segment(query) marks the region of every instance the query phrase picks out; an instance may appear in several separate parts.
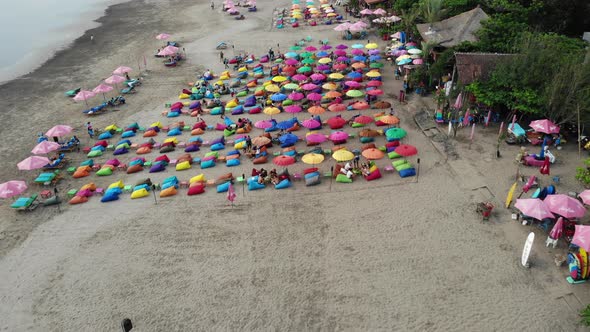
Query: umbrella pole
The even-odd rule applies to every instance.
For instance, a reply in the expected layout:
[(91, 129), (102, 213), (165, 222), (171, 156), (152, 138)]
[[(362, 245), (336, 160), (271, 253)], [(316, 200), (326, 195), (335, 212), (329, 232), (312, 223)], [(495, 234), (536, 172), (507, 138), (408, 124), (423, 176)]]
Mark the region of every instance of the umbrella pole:
[(330, 176), (330, 181), (329, 190), (331, 191), (332, 182), (333, 176), (334, 166), (331, 166), (330, 171), (331, 169), (332, 176)]
[(243, 180), (242, 182), (243, 196), (245, 196), (245, 183), (246, 181), (245, 174), (242, 174), (242, 178)]

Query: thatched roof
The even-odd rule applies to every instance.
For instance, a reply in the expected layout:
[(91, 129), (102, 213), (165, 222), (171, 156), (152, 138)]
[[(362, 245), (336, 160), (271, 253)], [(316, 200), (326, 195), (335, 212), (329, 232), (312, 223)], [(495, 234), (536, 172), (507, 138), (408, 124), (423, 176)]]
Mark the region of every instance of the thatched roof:
[(365, 0), (365, 3), (369, 5), (374, 4), (380, 3), (386, 1), (384, 0)]
[(442, 21), (431, 24), (418, 24), (417, 28), (424, 41), (431, 42), (435, 42), (445, 47), (450, 47), (455, 46), (465, 41), (476, 41), (477, 39), (474, 34), (481, 26), (481, 21), (488, 19), (488, 15), (479, 7), (474, 8), (474, 9), (449, 18)]
[(458, 80), (461, 84), (466, 85), (471, 83), (476, 80), (484, 80), (489, 78), (489, 76), (499, 62), (506, 61), (515, 56), (514, 54), (483, 53), (462, 53), (456, 52), (455, 56)]

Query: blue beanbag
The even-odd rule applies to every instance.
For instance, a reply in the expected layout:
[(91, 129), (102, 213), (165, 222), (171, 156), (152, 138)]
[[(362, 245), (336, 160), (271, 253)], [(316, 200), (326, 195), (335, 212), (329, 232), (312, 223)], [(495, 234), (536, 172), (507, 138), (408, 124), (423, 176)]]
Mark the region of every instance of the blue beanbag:
[(185, 148), (184, 152), (196, 152), (200, 150), (200, 149), (199, 145), (195, 144), (190, 144)]
[(171, 176), (166, 178), (161, 182), (164, 183), (169, 182), (178, 183), (179, 181), (177, 177), (178, 176)]
[(181, 130), (178, 128), (174, 128), (172, 129), (168, 132), (167, 136), (177, 136), (182, 134)]
[[(261, 189), (265, 188), (265, 185), (263, 184), (259, 184), (257, 180), (254, 181), (250, 181), (248, 184), (248, 189), (249, 191)], [(257, 177), (255, 178), (257, 179)]]
[(106, 131), (106, 132), (101, 133), (98, 137), (99, 140), (103, 140), (112, 138), (112, 135), (110, 131)]
[(164, 190), (170, 187), (176, 187), (174, 188), (178, 189), (178, 183), (172, 182), (164, 182), (161, 186), (161, 190)]
[(236, 158), (237, 159), (231, 159), (226, 161), (226, 165), (227, 167), (231, 167), (240, 165), (240, 160)]
[(117, 187), (115, 187), (107, 189), (104, 195), (118, 195), (122, 193), (122, 192), (121, 188)]
[(399, 141), (399, 139), (397, 138), (390, 137), (386, 137), (387, 142)]
[(406, 177), (415, 176), (416, 174), (416, 172), (414, 168), (408, 168), (410, 169), (405, 169), (398, 172), (400, 176), (400, 177), (404, 178)]
[(169, 112), (167, 115), (168, 118), (177, 117), (180, 115), (180, 112)]
[(112, 153), (115, 155), (120, 155), (128, 153), (128, 149), (124, 148), (121, 148), (116, 150)]
[(210, 144), (213, 145), (218, 143), (225, 144), (225, 138), (223, 137), (219, 137), (221, 138), (218, 138), (211, 140)]
[(155, 164), (150, 168), (149, 173), (152, 173), (164, 171), (166, 167), (163, 163), (159, 163)]
[(211, 146), (211, 150), (214, 151), (216, 151), (224, 149), (226, 147), (221, 143), (216, 143)]
[(146, 184), (141, 184), (143, 185), (135, 186), (133, 190), (134, 191), (140, 190), (143, 189), (147, 189), (145, 190), (150, 191), (151, 189), (151, 187)]
[(244, 110), (244, 107), (241, 105), (237, 105), (239, 106), (234, 107), (232, 110), (231, 114), (234, 115), (238, 115), (243, 114)]
[(240, 155), (240, 152), (237, 150), (232, 150), (228, 152), (227, 153), (228, 157), (230, 155)]
[(222, 108), (220, 107), (216, 107), (211, 110), (210, 115), (218, 115), (222, 114)]
[(202, 138), (198, 136), (193, 136), (195, 137), (192, 137), (187, 141), (191, 143), (194, 142), (201, 142), (201, 143), (203, 142)]
[(111, 194), (106, 194), (101, 198), (101, 202), (107, 202), (114, 201), (119, 199), (119, 194), (115, 193), (109, 193)]
[(143, 165), (144, 161), (140, 159), (137, 159), (133, 160), (129, 162), (129, 166), (139, 165)]
[(114, 145), (116, 146), (120, 146), (118, 145), (126, 144), (130, 146), (132, 144), (130, 140), (128, 139), (123, 139), (125, 140), (121, 140), (116, 144)]
[(96, 150), (104, 152), (105, 151), (105, 147), (101, 146), (103, 145), (97, 145), (99, 146), (95, 146), (91, 148), (91, 151), (98, 151)]
[(290, 183), (289, 179), (283, 179), (283, 180), (279, 182), (279, 183), (275, 185), (275, 189), (283, 189), (287, 188), (291, 186), (291, 181)]
[(82, 166), (91, 166), (91, 168), (94, 164), (94, 163), (93, 159), (88, 159), (86, 160), (79, 165)]
[(295, 150), (289, 150), (291, 151), (286, 151), (284, 154), (284, 155), (294, 157), (298, 154), (297, 153)]
[(270, 132), (278, 130), (279, 129), (275, 126), (277, 125), (272, 125), (274, 126), (265, 129), (264, 131), (266, 132)]
[(135, 132), (133, 131), (126, 131), (122, 133), (122, 137), (125, 138), (129, 137), (133, 137), (135, 136)]
[(227, 192), (231, 183), (232, 182), (228, 182), (230, 181), (223, 183), (217, 186), (217, 192), (220, 193)]
[(215, 166), (215, 162), (212, 158), (211, 160), (203, 161), (201, 163), (201, 167), (202, 169), (214, 167)]

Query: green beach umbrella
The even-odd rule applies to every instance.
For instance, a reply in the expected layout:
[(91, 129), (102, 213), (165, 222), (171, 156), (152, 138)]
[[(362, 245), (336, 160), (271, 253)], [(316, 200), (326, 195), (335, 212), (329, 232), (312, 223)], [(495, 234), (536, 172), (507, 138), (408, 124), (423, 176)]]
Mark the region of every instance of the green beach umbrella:
[(312, 68), (308, 66), (303, 66), (305, 67), (301, 67), (296, 71), (299, 73), (311, 72), (312, 70)]
[(300, 54), (301, 57), (306, 58), (313, 56), (313, 53), (309, 52), (304, 52)]
[(293, 51), (297, 51), (301, 50), (301, 47), (297, 45), (294, 45), (290, 47), (289, 50)]
[(297, 57), (297, 53), (293, 52), (288, 52), (283, 55), (287, 58), (293, 58)]
[(301, 61), (304, 64), (312, 64), (316, 61), (311, 58), (306, 58)]
[(281, 58), (279, 58), (275, 60), (275, 63), (282, 63), (283, 61), (283, 59)]
[(383, 63), (375, 62), (371, 62), (373, 63), (370, 63), (369, 67), (372, 68), (382, 68), (384, 66)]
[(283, 86), (283, 87), (288, 90), (294, 90), (299, 88), (299, 85), (294, 83), (289, 83)]
[(346, 96), (352, 97), (355, 98), (360, 97), (364, 95), (362, 91), (358, 90), (350, 90), (346, 92)]
[(389, 128), (385, 133), (387, 138), (399, 139), (404, 138), (407, 134), (407, 133), (404, 129), (400, 128)]

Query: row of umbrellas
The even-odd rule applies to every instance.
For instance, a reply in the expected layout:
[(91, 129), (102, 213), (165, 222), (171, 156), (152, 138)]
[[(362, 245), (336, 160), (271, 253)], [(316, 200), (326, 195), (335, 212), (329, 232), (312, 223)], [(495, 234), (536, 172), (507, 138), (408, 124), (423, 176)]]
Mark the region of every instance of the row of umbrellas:
[[(18, 170), (30, 170), (37, 169), (41, 168), (50, 163), (50, 161), (47, 157), (39, 156), (31, 156), (26, 158), (17, 164)], [(31, 153), (38, 155), (48, 154), (49, 153), (60, 149), (61, 145), (55, 142), (47, 141), (42, 141), (35, 146), (32, 150)], [(56, 125), (47, 131), (45, 134), (48, 137), (62, 137), (68, 135), (73, 131), (72, 127), (65, 125)]]
[[(91, 91), (87, 90), (81, 90), (72, 98), (76, 101), (85, 101), (87, 106), (87, 100), (97, 95), (98, 94), (102, 93), (104, 98), (104, 94), (115, 89), (110, 85), (115, 85), (124, 82), (126, 78), (119, 75), (124, 75), (132, 71), (132, 68), (124, 66), (120, 66), (113, 71), (113, 75), (104, 80), (104, 83), (100, 84)], [(172, 47), (171, 45), (167, 47)]]

